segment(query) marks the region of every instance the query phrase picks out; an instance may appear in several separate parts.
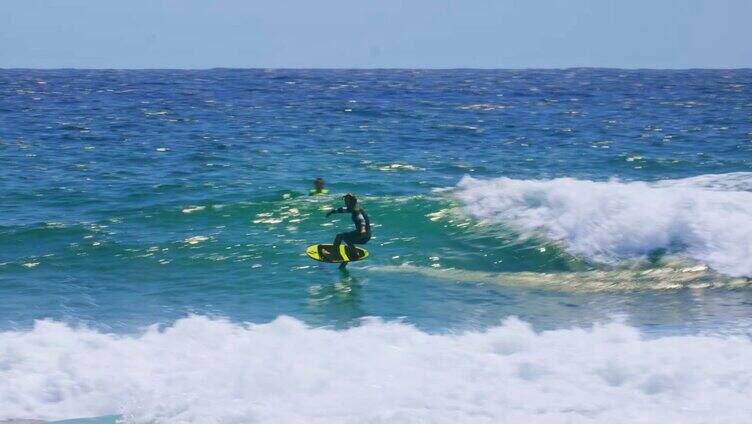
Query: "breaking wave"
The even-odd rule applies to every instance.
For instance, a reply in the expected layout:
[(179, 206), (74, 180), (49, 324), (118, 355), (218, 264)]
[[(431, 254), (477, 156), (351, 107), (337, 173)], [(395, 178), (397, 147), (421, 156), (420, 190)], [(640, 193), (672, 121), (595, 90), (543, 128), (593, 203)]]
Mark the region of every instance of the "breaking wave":
[(601, 182), (563, 178), (548, 180), (518, 180), (507, 178), (484, 180), (466, 177), (461, 180), (455, 193), (473, 217), (504, 223), (527, 237), (542, 233), (547, 237), (562, 242), (570, 253), (595, 261), (609, 263), (640, 258), (663, 251), (688, 257), (707, 264), (718, 271), (731, 276), (752, 276), (752, 173), (732, 173), (654, 182), (624, 182), (616, 180)]
[(391, 422), (412, 423), (578, 422), (589, 423), (679, 422), (687, 423), (744, 422), (752, 413), (752, 340), (743, 336), (668, 336), (647, 339), (635, 328), (619, 323), (537, 332), (526, 323), (512, 317), (485, 331), (456, 334), (430, 334), (403, 323), (371, 319), (345, 331), (310, 327), (290, 317), (281, 317), (267, 324), (240, 324), (194, 315), (166, 327), (154, 326), (137, 335), (117, 335), (51, 321), (38, 321), (31, 330), (0, 333), (0, 419), (13, 418), (53, 419), (118, 414), (128, 423), (331, 423)]

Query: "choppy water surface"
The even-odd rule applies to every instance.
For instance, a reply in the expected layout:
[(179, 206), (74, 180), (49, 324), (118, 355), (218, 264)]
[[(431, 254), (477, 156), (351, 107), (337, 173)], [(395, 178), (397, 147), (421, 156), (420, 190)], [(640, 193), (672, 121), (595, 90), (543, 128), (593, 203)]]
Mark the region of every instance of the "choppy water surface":
[[(134, 422), (382, 422), (499, 422), (545, 415), (555, 421), (587, 417), (595, 422), (636, 422), (638, 405), (667, 420), (702, 421), (719, 411), (694, 399), (719, 388), (728, 372), (740, 377), (723, 395), (729, 420), (745, 413), (749, 376), (735, 364), (752, 364), (749, 336), (752, 318), (752, 70), (635, 71), (579, 69), (542, 71), (357, 71), (253, 70), (147, 71), (1, 70), (0, 75), (0, 382), (0, 419), (22, 417), (52, 419), (117, 414)], [(351, 226), (348, 216), (323, 216), (347, 191), (357, 193), (375, 225), (369, 260), (351, 265), (348, 274), (305, 258), (306, 245), (327, 241)], [(415, 399), (408, 387), (391, 397), (374, 388), (423, 380), (442, 389)], [(513, 407), (495, 385), (503, 378), (535, 399), (529, 408)], [(310, 362), (321, 376), (302, 369), (284, 389), (269, 361), (284, 365)], [(418, 360), (465, 360), (468, 366), (441, 375)], [(124, 356), (142, 358), (129, 368), (99, 373), (78, 365), (92, 360), (111, 370)], [(312, 198), (306, 194), (316, 176), (325, 177), (332, 195)], [(564, 359), (567, 350), (590, 345), (586, 366)], [(625, 407), (610, 404), (610, 396), (588, 400), (588, 390), (629, 397)], [(348, 355), (367, 361), (372, 369), (327, 361)], [(183, 355), (207, 375), (169, 365)], [(717, 352), (719, 364), (704, 381), (700, 371)], [(280, 405), (295, 401), (294, 415), (280, 415)], [(379, 413), (357, 406), (378, 397)], [(348, 406), (328, 405), (349, 392)], [(472, 386), (478, 368), (489, 374)], [(176, 402), (173, 390), (191, 393)], [(570, 395), (549, 400), (550, 390)], [(311, 392), (322, 381), (338, 383)], [(667, 370), (667, 362), (691, 365)]]

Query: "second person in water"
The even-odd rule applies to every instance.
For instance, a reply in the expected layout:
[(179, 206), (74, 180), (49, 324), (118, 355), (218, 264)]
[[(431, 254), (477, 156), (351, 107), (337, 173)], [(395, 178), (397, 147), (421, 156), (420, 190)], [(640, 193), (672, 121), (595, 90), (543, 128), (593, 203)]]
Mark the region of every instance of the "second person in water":
[(309, 191), (309, 195), (311, 196), (320, 195), (325, 195), (329, 193), (329, 190), (325, 188), (325, 181), (320, 177), (319, 177), (315, 179), (314, 184), (314, 188)]

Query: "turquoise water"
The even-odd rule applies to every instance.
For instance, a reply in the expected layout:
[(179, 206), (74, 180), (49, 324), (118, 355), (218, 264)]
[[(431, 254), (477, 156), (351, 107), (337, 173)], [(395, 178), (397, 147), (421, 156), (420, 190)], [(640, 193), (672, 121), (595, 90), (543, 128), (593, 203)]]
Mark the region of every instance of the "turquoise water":
[[(649, 341), (696, 336), (749, 337), (752, 308), (752, 70), (631, 71), (621, 70), (422, 71), (220, 70), (154, 71), (0, 70), (0, 314), (0, 326), (7, 348), (0, 351), (0, 372), (13, 372), (14, 388), (41, 372), (49, 383), (28, 384), (29, 394), (46, 387), (47, 395), (12, 401), (0, 418), (58, 418), (118, 414), (138, 422), (209, 422), (201, 413), (224, 416), (208, 406), (183, 416), (191, 408), (135, 402), (160, 387), (136, 364), (117, 377), (106, 373), (93, 377), (55, 362), (42, 366), (20, 352), (51, 349), (46, 356), (115, 364), (128, 339), (146, 349), (203, 350), (172, 334), (205, 334), (200, 340), (223, 344), (248, 330), (249, 344), (258, 331), (317, 338), (315, 328), (326, 327), (321, 340), (348, 345), (359, 329), (375, 352), (391, 324), (407, 340), (518, 329), (506, 320), (515, 315), (534, 331), (584, 328), (615, 321)], [(336, 233), (350, 229), (349, 215), (324, 216), (348, 191), (357, 194), (374, 223), (369, 260), (351, 264), (347, 273), (307, 259), (303, 253), (307, 245), (331, 241)], [(375, 418), (362, 411), (347, 416), (419, 423), (440, 416), (473, 421), (438, 408), (435, 415), (411, 415), (386, 401), (383, 410), (397, 413)], [(285, 417), (255, 410), (216, 422), (278, 422)], [(315, 176), (325, 177), (330, 196), (307, 197)], [(241, 391), (212, 401), (225, 413)], [(107, 394), (108, 381), (132, 378), (130, 385)], [(299, 422), (316, 422), (303, 407)], [(253, 355), (240, 347), (226, 347), (239, 356)], [(293, 391), (274, 399), (293, 399), (302, 392)], [(302, 360), (316, 362), (318, 347)], [(453, 339), (440, 339), (451, 352)], [(686, 348), (699, 358), (708, 352)], [(436, 402), (420, 404), (431, 412)]]

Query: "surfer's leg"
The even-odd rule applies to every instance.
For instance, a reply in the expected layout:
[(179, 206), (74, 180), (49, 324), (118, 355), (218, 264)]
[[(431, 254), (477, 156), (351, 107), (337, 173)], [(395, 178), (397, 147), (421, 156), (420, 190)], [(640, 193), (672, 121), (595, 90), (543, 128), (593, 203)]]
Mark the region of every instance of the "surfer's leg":
[[(347, 233), (337, 233), (335, 239), (333, 243), (333, 252), (337, 252), (341, 243), (343, 238)], [(322, 249), (322, 251), (325, 255), (329, 255), (331, 254), (328, 250), (324, 249)]]
[[(334, 248), (338, 250), (340, 245), (343, 240), (347, 246), (347, 250), (350, 252), (353, 252), (355, 248), (354, 243), (356, 243), (359, 234), (358, 231), (350, 231), (352, 232), (341, 233), (337, 235), (337, 240), (340, 242)], [(349, 262), (342, 262), (338, 269), (344, 270), (348, 263)]]
[(346, 233), (344, 233), (342, 239), (346, 244), (350, 251), (355, 251), (355, 244), (362, 244), (362, 238), (359, 232), (357, 230)]
[(362, 244), (361, 237), (357, 230), (337, 234), (335, 240), (333, 244), (334, 250), (338, 249), (341, 243), (343, 242), (350, 248), (354, 248), (356, 244)]
[(335, 252), (339, 247), (340, 245), (343, 240), (343, 237), (346, 241), (346, 237), (348, 233), (338, 233), (335, 238), (333, 245)]

